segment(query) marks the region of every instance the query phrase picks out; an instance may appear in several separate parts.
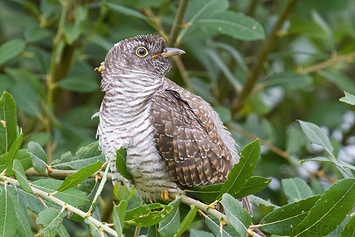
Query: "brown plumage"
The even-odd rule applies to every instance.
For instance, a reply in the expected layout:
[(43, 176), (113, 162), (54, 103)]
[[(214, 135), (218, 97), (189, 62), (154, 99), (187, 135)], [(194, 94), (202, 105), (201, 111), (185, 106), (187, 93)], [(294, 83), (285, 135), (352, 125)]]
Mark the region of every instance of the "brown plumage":
[[(136, 36), (136, 37), (119, 42), (109, 51), (100, 69), (102, 76), (102, 89), (105, 94), (100, 110), (100, 122), (97, 133), (99, 137), (99, 143), (107, 159), (111, 159), (110, 167), (113, 174), (113, 183), (119, 181), (131, 185), (117, 171), (115, 161), (116, 150), (122, 146), (127, 149), (126, 165), (128, 171), (133, 175), (133, 183), (141, 195), (146, 198), (159, 198), (162, 191), (181, 193), (186, 189), (195, 186), (215, 184), (224, 182), (233, 165), (238, 162), (239, 156), (235, 147), (235, 143), (230, 134), (223, 125), (218, 115), (207, 102), (200, 97), (192, 94), (165, 77), (165, 73), (171, 68), (169, 57), (175, 55), (184, 53), (183, 50), (167, 48), (164, 39), (156, 36)], [(251, 211), (250, 199), (246, 197), (242, 202), (245, 208)]]

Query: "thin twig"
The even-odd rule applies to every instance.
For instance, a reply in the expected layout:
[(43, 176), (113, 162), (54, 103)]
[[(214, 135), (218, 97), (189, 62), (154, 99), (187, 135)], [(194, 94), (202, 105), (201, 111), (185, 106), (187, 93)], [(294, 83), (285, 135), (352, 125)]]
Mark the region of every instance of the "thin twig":
[(174, 22), (169, 35), (169, 45), (172, 46), (177, 46), (177, 42), (176, 41), (181, 28), (189, 0), (180, 0), (178, 8), (176, 13)]
[[(260, 144), (265, 146), (269, 148), (269, 149), (282, 157), (286, 159), (289, 159), (290, 155), (288, 152), (284, 151), (270, 143), (269, 141), (265, 140), (259, 138), (260, 142)], [(241, 127), (233, 123), (229, 123), (228, 122), (227, 127), (237, 132), (247, 138), (251, 140), (254, 140), (258, 138), (257, 136), (245, 130)]]
[(311, 66), (303, 69), (301, 68), (297, 69), (297, 72), (306, 74), (319, 71), (327, 67), (337, 64), (337, 63), (346, 61), (349, 62), (353, 62), (355, 58), (355, 52), (353, 52), (351, 53), (346, 55), (338, 56), (337, 55), (333, 56), (328, 60)]
[[(230, 223), (225, 215), (218, 211), (212, 208), (207, 205), (189, 197), (185, 195), (180, 195), (178, 196), (182, 198), (181, 201), (184, 203), (190, 206), (190, 205), (194, 205), (198, 207), (200, 210), (213, 216), (219, 220), (225, 222), (225, 223), (230, 225)], [(252, 233), (252, 236), (255, 237), (262, 237), (250, 229), (248, 229), (248, 233)], [(176, 194), (170, 193), (169, 192), (170, 197), (174, 199), (176, 198)]]
[(291, 13), (295, 6), (299, 0), (291, 0), (288, 4), (276, 23), (273, 28), (259, 55), (255, 64), (252, 70), (252, 74), (249, 76), (239, 97), (234, 103), (234, 107), (232, 111), (234, 114), (240, 110), (245, 100), (249, 95), (253, 89), (256, 82), (260, 75), (263, 70), (265, 60), (275, 45), (277, 40), (277, 33), (281, 28), (285, 21)]
[[(99, 228), (97, 229), (102, 229), (108, 233), (114, 236), (118, 236), (115, 230), (112, 229), (102, 223), (94, 218), (86, 215), (88, 214), (72, 206), (53, 196), (49, 195), (49, 193), (47, 193), (34, 187), (30, 186), (34, 194), (41, 196), (46, 199), (55, 203), (77, 214), (83, 218), (86, 219), (95, 226)], [(0, 176), (0, 179), (5, 181), (5, 183), (7, 182), (17, 186), (20, 186), (17, 180), (4, 176)]]

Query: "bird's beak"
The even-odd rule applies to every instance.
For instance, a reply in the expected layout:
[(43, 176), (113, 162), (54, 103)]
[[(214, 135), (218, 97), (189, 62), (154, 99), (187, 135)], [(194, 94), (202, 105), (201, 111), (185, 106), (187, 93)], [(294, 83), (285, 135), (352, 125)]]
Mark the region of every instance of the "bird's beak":
[(185, 51), (182, 50), (177, 48), (165, 48), (163, 53), (156, 54), (151, 58), (154, 58), (161, 55), (162, 56), (165, 58), (170, 57), (177, 55), (185, 54)]

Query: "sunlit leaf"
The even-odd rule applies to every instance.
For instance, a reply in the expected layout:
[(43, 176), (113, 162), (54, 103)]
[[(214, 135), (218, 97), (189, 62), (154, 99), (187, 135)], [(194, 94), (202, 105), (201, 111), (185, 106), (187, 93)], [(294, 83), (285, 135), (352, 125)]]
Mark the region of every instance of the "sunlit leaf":
[(355, 105), (355, 97), (354, 95), (349, 93), (345, 91), (344, 90), (345, 96), (345, 97), (340, 98), (340, 101), (353, 105)]

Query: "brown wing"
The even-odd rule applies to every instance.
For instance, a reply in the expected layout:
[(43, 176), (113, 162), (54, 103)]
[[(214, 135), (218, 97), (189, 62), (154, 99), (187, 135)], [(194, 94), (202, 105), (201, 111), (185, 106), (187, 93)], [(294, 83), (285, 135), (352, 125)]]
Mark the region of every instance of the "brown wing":
[(199, 106), (198, 101), (192, 101), (188, 102), (182, 99), (179, 93), (174, 90), (166, 90), (155, 93), (151, 101), (151, 119), (156, 129), (155, 139), (157, 148), (169, 171), (174, 180), (183, 186), (194, 186), (214, 184), (224, 182), (232, 166), (231, 157), (230, 152), (218, 134), (217, 129), (212, 119), (208, 117), (208, 114), (205, 106)]

